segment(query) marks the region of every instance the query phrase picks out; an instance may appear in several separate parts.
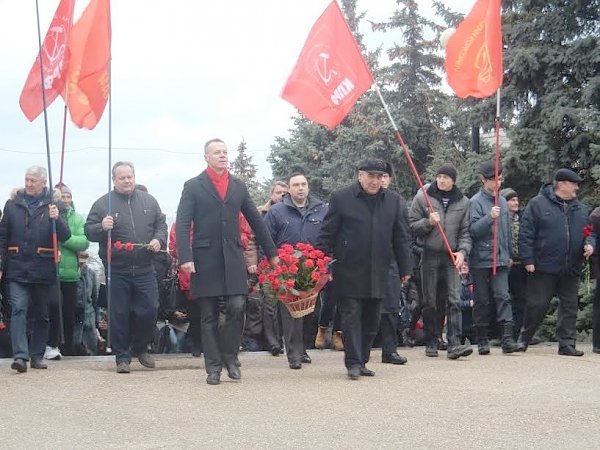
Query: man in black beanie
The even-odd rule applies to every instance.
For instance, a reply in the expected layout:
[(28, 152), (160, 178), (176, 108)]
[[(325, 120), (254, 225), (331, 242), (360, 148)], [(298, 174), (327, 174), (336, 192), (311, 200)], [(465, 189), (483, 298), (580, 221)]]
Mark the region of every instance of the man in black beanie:
[[(455, 185), (457, 172), (453, 165), (443, 164), (437, 172), (435, 182), (431, 183), (426, 191), (434, 210), (430, 211), (423, 192), (419, 191), (414, 198), (409, 213), (409, 223), (416, 238), (421, 238), (423, 245), (421, 264), (421, 275), (423, 295), (423, 306), (422, 313), (426, 338), (426, 356), (433, 357), (438, 356), (437, 338), (438, 316), (445, 313), (437, 309), (439, 291), (438, 282), (445, 282), (447, 289), (447, 301), (446, 308), (448, 323), (447, 337), (449, 342), (447, 354), (448, 359), (456, 359), (472, 354), (471, 346), (460, 345), (462, 330), (462, 315), (460, 305), (461, 284), (458, 271), (468, 256), (471, 248), (471, 240), (469, 234), (469, 201)], [(441, 224), (452, 251), (452, 258), (449, 254), (437, 224)]]

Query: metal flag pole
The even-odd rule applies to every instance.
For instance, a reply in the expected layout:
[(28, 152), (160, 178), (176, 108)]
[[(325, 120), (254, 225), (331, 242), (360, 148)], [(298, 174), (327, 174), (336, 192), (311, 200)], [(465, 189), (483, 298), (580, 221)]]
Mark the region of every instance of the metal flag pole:
[[(110, 56), (108, 70), (108, 209), (107, 213), (110, 217), (112, 214), (112, 200), (111, 196), (112, 180), (111, 173), (112, 175), (112, 56)], [(106, 284), (107, 306), (107, 347), (111, 347), (111, 323), (110, 319), (111, 303), (112, 298), (111, 293), (112, 259), (112, 229), (109, 229), (107, 239), (107, 261)]]
[[(43, 56), (39, 9), (39, 2), (36, 0), (36, 13), (38, 37), (38, 56), (40, 64), (40, 70), (42, 97), (43, 114), (44, 120), (45, 138), (47, 158), (47, 164), (50, 204), (54, 205), (51, 159), (49, 137), (49, 131), (47, 113), (47, 106), (44, 79)], [(52, 236), (53, 254), (56, 271), (56, 293), (58, 304), (60, 336), (60, 343), (64, 343), (64, 335), (62, 315), (62, 302), (60, 290), (59, 263), (58, 243), (55, 218), (51, 220), (52, 228)]]
[[(500, 158), (499, 154), (500, 140), (499, 134), (500, 130), (500, 87), (497, 91), (496, 106), (495, 129), (495, 143), (494, 166), (495, 185), (494, 188), (494, 206), (498, 206), (499, 202), (499, 170)], [(499, 217), (493, 218), (492, 267), (492, 275), (495, 276), (497, 272), (498, 233), (498, 227)]]
[[(395, 131), (396, 138), (404, 152), (407, 161), (413, 175), (419, 187), (422, 192), (430, 212), (435, 212), (435, 210), (428, 195), (407, 147), (405, 144), (386, 103), (377, 84), (375, 84), (376, 91), (379, 97), (391, 123)], [(456, 262), (455, 256), (445, 234), (440, 222), (437, 222), (437, 227), (444, 244), (452, 262), (455, 264)], [(458, 272), (459, 268), (455, 267)]]

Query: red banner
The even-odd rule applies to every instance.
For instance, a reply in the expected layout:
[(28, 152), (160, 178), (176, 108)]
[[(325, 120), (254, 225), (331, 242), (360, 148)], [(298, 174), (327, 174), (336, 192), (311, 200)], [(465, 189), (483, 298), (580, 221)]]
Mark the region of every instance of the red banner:
[(293, 70), (284, 87), (281, 96), (300, 110), (308, 119), (331, 128), (337, 126), (346, 116), (359, 98), (373, 83), (373, 78), (339, 6), (334, 0), (328, 7), (313, 26)]
[[(65, 75), (69, 59), (68, 54), (68, 41), (72, 23), (74, 0), (61, 0), (42, 44), (42, 63), (46, 106), (50, 105), (63, 90), (66, 82)], [(43, 111), (42, 90), (42, 77), (40, 69), (40, 58), (38, 53), (22, 90), (19, 101), (20, 107), (27, 118), (32, 121)]]
[(446, 48), (446, 57), (445, 64), (448, 82), (458, 97), (464, 98), (469, 97), (484, 98), (494, 94), (502, 84), (503, 77), (502, 56), (501, 7), (501, 0), (478, 0), (470, 12), (459, 25), (455, 33), (449, 38)]
[(68, 76), (67, 91), (62, 93), (71, 115), (72, 121), (80, 128), (93, 129), (99, 121), (105, 108), (109, 93), (109, 72), (111, 41), (110, 0), (91, 0), (81, 17), (73, 27), (69, 41), (70, 60)]

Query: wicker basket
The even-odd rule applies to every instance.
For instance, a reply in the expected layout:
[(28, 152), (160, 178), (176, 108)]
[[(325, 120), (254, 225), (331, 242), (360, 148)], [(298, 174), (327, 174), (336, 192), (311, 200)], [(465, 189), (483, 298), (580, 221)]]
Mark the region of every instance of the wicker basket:
[(282, 301), (287, 308), (292, 318), (300, 318), (305, 316), (311, 313), (315, 310), (316, 301), (320, 292), (318, 290), (310, 295), (304, 298), (300, 297), (295, 297), (295, 299), (291, 301)]

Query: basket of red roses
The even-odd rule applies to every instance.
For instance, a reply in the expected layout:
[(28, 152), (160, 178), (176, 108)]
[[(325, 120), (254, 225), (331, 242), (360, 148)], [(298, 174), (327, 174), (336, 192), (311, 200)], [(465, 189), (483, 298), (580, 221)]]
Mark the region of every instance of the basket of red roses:
[(278, 249), (278, 255), (281, 262), (273, 268), (267, 260), (262, 260), (258, 266), (258, 280), (265, 291), (285, 305), (293, 318), (300, 318), (314, 311), (317, 298), (320, 291), (328, 281), (330, 277), (328, 270), (331, 258), (325, 255), (322, 251), (314, 249), (310, 244), (299, 243), (294, 246), (287, 244)]

